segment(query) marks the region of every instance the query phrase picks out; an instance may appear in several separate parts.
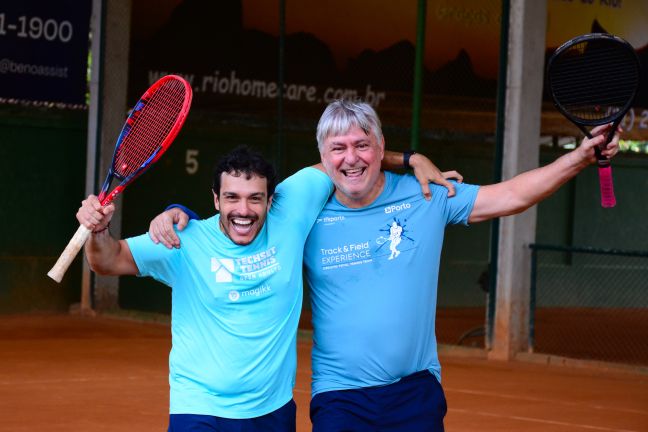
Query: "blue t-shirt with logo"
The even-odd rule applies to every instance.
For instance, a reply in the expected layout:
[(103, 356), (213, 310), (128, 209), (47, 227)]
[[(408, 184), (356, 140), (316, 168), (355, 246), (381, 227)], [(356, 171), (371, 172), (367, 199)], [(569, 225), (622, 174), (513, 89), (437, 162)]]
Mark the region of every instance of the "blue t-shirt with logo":
[(304, 243), (317, 216), (334, 188), (324, 172), (306, 167), (277, 186), (266, 221), (255, 240), (248, 246), (235, 245), (219, 228), (219, 215), (200, 221), (193, 220), (179, 233), (181, 249), (168, 249), (161, 244), (155, 245), (146, 234), (127, 241), (141, 276), (150, 276), (172, 287), (172, 347), (169, 359), (170, 375), (170, 413), (210, 415), (229, 418), (251, 418), (267, 414), (286, 404), (292, 397), (296, 371), (296, 333), (302, 305), (302, 264)]
[(430, 202), (423, 198), (418, 181), (412, 176), (386, 172), (384, 190), (371, 205), (358, 209), (346, 208), (332, 195), (320, 214), (308, 238), (304, 253), (307, 280), (310, 285), (314, 332), (314, 345), (312, 353), (313, 395), (321, 392), (390, 384), (408, 375), (428, 368), (440, 380), (440, 373), (435, 332), (437, 285), (441, 252), (445, 229), (448, 224), (467, 224), (479, 187), (474, 185), (455, 184), (457, 195), (448, 199), (446, 188), (430, 184), (433, 194)]

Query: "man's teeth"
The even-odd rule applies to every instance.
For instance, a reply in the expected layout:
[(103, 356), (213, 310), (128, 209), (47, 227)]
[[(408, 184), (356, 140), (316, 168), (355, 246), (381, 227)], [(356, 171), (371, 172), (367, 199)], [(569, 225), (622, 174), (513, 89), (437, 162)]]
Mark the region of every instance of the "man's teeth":
[(354, 175), (362, 173), (363, 169), (364, 168), (358, 168), (354, 169), (347, 169), (346, 171), (346, 175)]
[(234, 219), (231, 221), (235, 224), (240, 225), (249, 225), (253, 222), (251, 220), (247, 219)]

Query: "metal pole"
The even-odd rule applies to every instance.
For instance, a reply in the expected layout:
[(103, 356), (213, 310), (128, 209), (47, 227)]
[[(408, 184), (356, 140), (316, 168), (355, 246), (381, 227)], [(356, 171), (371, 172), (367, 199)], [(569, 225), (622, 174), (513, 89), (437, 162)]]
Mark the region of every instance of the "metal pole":
[[(101, 105), (102, 93), (101, 86), (103, 63), (105, 12), (105, 2), (101, 0), (93, 0), (90, 28), (91, 34), (91, 58), (89, 88), (90, 97), (88, 111), (87, 147), (86, 164), (86, 174), (85, 195), (96, 193), (98, 181), (98, 171), (99, 155), (97, 150), (101, 144), (101, 125), (102, 109)], [(93, 308), (94, 304), (93, 294), (94, 276), (85, 260), (83, 260), (82, 269), (82, 279), (80, 309), (81, 314), (94, 314)]]
[(411, 148), (418, 151), (420, 140), (420, 126), (423, 79), (423, 67), (426, 18), (426, 12), (427, 0), (418, 0), (417, 25), (416, 46), (414, 72), (413, 100), (412, 113), (411, 142)]

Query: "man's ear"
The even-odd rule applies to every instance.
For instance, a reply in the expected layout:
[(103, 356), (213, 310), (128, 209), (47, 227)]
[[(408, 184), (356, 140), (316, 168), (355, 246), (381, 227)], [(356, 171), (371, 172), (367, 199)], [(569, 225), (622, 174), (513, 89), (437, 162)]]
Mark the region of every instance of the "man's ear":
[(272, 204), (273, 196), (275, 195), (271, 195), (268, 200), (267, 211), (268, 213), (270, 210), (270, 208)]
[(212, 191), (214, 198), (214, 204), (216, 211), (220, 212), (220, 208), (218, 196), (212, 189)]
[(384, 136), (382, 136), (380, 141), (381, 153), (381, 161), (384, 157), (385, 145), (385, 141)]

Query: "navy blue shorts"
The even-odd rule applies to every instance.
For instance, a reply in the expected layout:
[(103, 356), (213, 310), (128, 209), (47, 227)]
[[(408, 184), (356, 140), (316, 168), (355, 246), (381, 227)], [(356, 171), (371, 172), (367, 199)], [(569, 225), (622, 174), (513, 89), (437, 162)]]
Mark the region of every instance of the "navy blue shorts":
[(215, 432), (296, 432), (296, 405), (293, 399), (280, 408), (268, 414), (259, 417), (247, 419), (231, 419), (206, 415), (180, 414), (171, 414), (169, 422), (168, 432), (200, 432), (204, 431)]
[(387, 432), (440, 432), (444, 431), (443, 419), (447, 411), (446, 401), (442, 387), (433, 374), (426, 370), (408, 376), (393, 384), (366, 388), (325, 392), (317, 394), (310, 402), (310, 415), (313, 426), (313, 432), (372, 432), (376, 431)]

